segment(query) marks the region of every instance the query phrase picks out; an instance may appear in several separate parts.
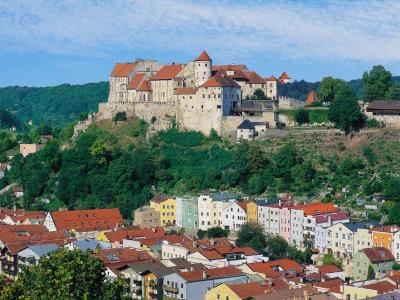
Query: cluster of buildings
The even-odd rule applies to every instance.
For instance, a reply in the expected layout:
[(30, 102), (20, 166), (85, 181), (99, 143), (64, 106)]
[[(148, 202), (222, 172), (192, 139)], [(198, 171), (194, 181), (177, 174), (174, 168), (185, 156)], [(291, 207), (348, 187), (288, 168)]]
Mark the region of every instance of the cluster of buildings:
[[(357, 252), (351, 260), (350, 273), (334, 264), (322, 265), (318, 260), (318, 251), (314, 251), (314, 265), (305, 266), (291, 259), (270, 260), (250, 247), (237, 246), (235, 241), (228, 238), (200, 239), (193, 235), (176, 233), (164, 227), (171, 225), (206, 229), (216, 225), (237, 230), (246, 222), (260, 222), (269, 234), (287, 233), (283, 237), (292, 243), (301, 241), (299, 231), (303, 230), (303, 240), (320, 225), (335, 224), (327, 227), (330, 231), (335, 226), (353, 224), (331, 204), (290, 204), (290, 200), (284, 201), (239, 201), (232, 195), (225, 193), (202, 195), (196, 198), (177, 198), (165, 196), (157, 196), (151, 201), (149, 206), (135, 212), (135, 216), (140, 216), (142, 223), (129, 227), (116, 208), (68, 211), (64, 210), (51, 212), (0, 209), (0, 272), (11, 279), (17, 277), (23, 266), (37, 264), (40, 259), (61, 248), (88, 251), (103, 262), (106, 268), (107, 281), (121, 277), (126, 281), (129, 288), (126, 292), (130, 299), (207, 299), (250, 300), (277, 299), (332, 300), (336, 299), (357, 300), (368, 298), (379, 300), (400, 298), (397, 290), (400, 279), (400, 273), (392, 270), (395, 259), (390, 248), (397, 247), (394, 238), (398, 231), (397, 226), (383, 227), (358, 226), (372, 233), (370, 244)], [(337, 235), (340, 240), (347, 243), (348, 238)], [(342, 228), (334, 232), (344, 232)], [(292, 222), (297, 225), (292, 229)]]

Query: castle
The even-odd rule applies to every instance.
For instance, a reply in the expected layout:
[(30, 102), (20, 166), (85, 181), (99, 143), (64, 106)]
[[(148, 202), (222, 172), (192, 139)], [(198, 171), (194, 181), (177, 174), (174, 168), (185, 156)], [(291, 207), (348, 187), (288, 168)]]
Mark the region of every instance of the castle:
[[(207, 135), (213, 129), (220, 135), (226, 136), (234, 133), (238, 125), (245, 119), (267, 122), (270, 127), (275, 127), (277, 122), (278, 94), (278, 85), (286, 83), (291, 79), (285, 72), (278, 79), (272, 76), (267, 78), (262, 77), (242, 64), (220, 65), (213, 65), (209, 55), (204, 51), (193, 61), (183, 64), (168, 64), (162, 65), (155, 61), (147, 60), (137, 60), (131, 63), (117, 63), (109, 76), (110, 88), (108, 102), (99, 104), (99, 111), (95, 119), (111, 119), (119, 112), (125, 112), (129, 118), (135, 116), (147, 121), (156, 130), (169, 128), (173, 122), (181, 129), (186, 129), (200, 131)], [(265, 94), (265, 100), (244, 100), (253, 98), (254, 92), (260, 88)]]

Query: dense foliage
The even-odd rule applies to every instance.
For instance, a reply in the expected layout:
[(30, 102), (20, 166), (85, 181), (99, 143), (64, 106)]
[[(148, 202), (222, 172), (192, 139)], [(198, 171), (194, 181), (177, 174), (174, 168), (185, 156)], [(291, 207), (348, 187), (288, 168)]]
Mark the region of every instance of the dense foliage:
[(311, 247), (307, 247), (303, 252), (299, 250), (294, 246), (289, 245), (287, 241), (283, 237), (279, 236), (268, 235), (266, 241), (266, 251), (270, 259), (272, 260), (288, 258), (304, 263), (309, 264), (313, 261), (311, 259), (312, 253)]
[(34, 124), (44, 123), (54, 127), (62, 127), (78, 119), (80, 112), (97, 111), (98, 103), (107, 99), (108, 95), (108, 82), (100, 82), (98, 83), (92, 83), (81, 85), (71, 85), (67, 84), (51, 87), (8, 87), (0, 88), (0, 107), (16, 113), (16, 116), (25, 123), (32, 119)]
[(199, 229), (197, 233), (198, 238), (201, 239), (207, 238), (210, 239), (217, 238), (228, 237), (230, 233), (230, 230), (228, 229), (223, 229), (222, 227), (216, 226), (217, 227), (212, 227), (206, 230), (203, 230)]
[(10, 285), (3, 286), (3, 290), (0, 290), (0, 299), (8, 300), (17, 299), (124, 299), (124, 281), (118, 280), (112, 282), (107, 280), (105, 276), (105, 267), (103, 262), (93, 256), (88, 252), (83, 252), (80, 250), (68, 251), (70, 250), (61, 249), (54, 252), (47, 258), (40, 259), (39, 264), (27, 267), (23, 267), (22, 273), (18, 276), (17, 280)]
[(245, 246), (250, 247), (254, 249), (260, 253), (263, 253), (267, 244), (265, 235), (261, 226), (257, 223), (245, 223), (240, 229), (237, 236), (236, 243), (237, 245), (242, 247)]

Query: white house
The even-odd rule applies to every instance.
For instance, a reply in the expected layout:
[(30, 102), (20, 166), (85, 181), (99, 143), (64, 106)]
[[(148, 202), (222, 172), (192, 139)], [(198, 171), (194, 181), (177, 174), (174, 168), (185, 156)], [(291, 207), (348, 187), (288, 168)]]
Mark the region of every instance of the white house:
[(228, 229), (232, 231), (238, 231), (244, 223), (246, 223), (247, 218), (246, 217), (246, 204), (244, 203), (238, 202), (234, 202), (222, 210), (221, 222), (221, 226), (225, 229)]

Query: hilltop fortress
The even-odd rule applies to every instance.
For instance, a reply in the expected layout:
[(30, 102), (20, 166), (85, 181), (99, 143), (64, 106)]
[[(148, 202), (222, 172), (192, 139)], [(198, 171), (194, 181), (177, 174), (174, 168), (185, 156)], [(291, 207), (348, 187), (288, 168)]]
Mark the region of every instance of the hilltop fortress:
[[(181, 129), (186, 129), (200, 131), (208, 135), (213, 128), (219, 135), (225, 136), (234, 134), (238, 125), (245, 119), (267, 122), (270, 127), (275, 127), (278, 120), (277, 111), (279, 106), (278, 93), (278, 84), (283, 84), (291, 80), (285, 72), (278, 78), (272, 77), (264, 78), (242, 64), (222, 65), (213, 65), (209, 55), (204, 51), (193, 61), (183, 64), (171, 64), (161, 65), (155, 61), (145, 60), (137, 60), (131, 63), (117, 63), (111, 73), (109, 81), (110, 87), (108, 102), (99, 104), (99, 111), (96, 115), (96, 120), (112, 119), (119, 112), (125, 112), (129, 118), (135, 116), (148, 122), (153, 130), (160, 130), (168, 128), (174, 123)], [(254, 92), (260, 88), (265, 94), (265, 100), (249, 100), (254, 98)]]

